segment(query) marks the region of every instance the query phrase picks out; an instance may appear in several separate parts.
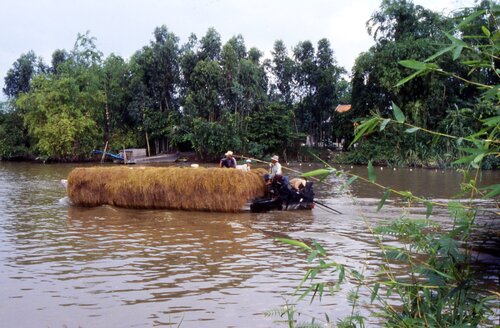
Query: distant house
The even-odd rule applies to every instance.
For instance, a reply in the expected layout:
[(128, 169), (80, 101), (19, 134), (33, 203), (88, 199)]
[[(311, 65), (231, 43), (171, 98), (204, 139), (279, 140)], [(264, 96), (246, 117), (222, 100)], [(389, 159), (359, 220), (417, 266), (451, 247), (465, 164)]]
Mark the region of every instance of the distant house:
[(344, 105), (338, 105), (335, 110), (336, 112), (340, 113), (344, 113), (349, 111), (350, 109), (351, 111), (351, 106), (350, 104), (346, 104)]

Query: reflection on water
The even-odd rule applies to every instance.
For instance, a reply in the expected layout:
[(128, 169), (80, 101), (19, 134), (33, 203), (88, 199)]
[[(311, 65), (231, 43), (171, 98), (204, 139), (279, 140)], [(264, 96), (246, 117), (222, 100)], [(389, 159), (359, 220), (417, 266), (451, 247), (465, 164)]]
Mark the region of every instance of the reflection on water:
[[(120, 209), (107, 206), (92, 208), (75, 208), (62, 201), (66, 194), (59, 186), (59, 180), (66, 177), (72, 165), (44, 165), (0, 163), (0, 277), (1, 288), (0, 315), (3, 327), (141, 327), (177, 325), (181, 322), (181, 327), (267, 327), (275, 325), (276, 318), (266, 318), (263, 312), (282, 306), (286, 300), (293, 300), (290, 294), (301, 279), (306, 263), (304, 255), (276, 241), (275, 237), (283, 237), (318, 241), (330, 251), (332, 259), (359, 270), (373, 270), (382, 262), (366, 226), (386, 221), (388, 217), (398, 217), (401, 211), (391, 199), (382, 212), (375, 212), (377, 191), (357, 186), (338, 195), (342, 179), (330, 180), (331, 184), (317, 188), (318, 199), (344, 214), (334, 215), (320, 208), (304, 212), (242, 213), (235, 214), (171, 211), (147, 211)], [(409, 173), (393, 175), (386, 169), (387, 174), (379, 172), (379, 179), (397, 188), (410, 189), (422, 185), (425, 197), (449, 198), (447, 183), (453, 184), (457, 176), (451, 172), (440, 182), (428, 171), (417, 173), (409, 179)], [(306, 313), (319, 316), (326, 312), (332, 318), (343, 317), (349, 308), (341, 291), (337, 299), (326, 298), (309, 306), (307, 300), (300, 304)], [(437, 221), (448, 222), (445, 212), (437, 211)], [(369, 313), (369, 295), (361, 295)], [(414, 208), (415, 215), (425, 215), (424, 209)], [(490, 254), (495, 264), (499, 258)]]

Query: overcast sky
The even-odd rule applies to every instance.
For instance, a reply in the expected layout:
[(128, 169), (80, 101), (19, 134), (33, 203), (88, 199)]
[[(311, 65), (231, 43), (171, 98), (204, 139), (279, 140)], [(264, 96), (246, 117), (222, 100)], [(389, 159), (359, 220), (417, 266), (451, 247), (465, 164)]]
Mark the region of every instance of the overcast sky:
[[(201, 39), (209, 27), (213, 27), (220, 33), (223, 45), (233, 35), (242, 34), (248, 49), (254, 46), (268, 55), (276, 40), (282, 39), (289, 50), (300, 41), (310, 40), (314, 44), (323, 37), (329, 40), (338, 63), (350, 72), (356, 56), (373, 45), (373, 40), (367, 35), (365, 23), (379, 7), (382, 0), (176, 0), (0, 0), (0, 88), (3, 88), (6, 73), (21, 54), (32, 50), (49, 65), (54, 50), (59, 49), (71, 50), (78, 34), (90, 31), (90, 35), (97, 39), (97, 47), (107, 56), (112, 52), (127, 59), (136, 51), (150, 43), (155, 27), (164, 25), (180, 38), (180, 44), (186, 43), (189, 34), (194, 33)], [(432, 10), (444, 13), (471, 4), (474, 0), (415, 0), (414, 2)]]

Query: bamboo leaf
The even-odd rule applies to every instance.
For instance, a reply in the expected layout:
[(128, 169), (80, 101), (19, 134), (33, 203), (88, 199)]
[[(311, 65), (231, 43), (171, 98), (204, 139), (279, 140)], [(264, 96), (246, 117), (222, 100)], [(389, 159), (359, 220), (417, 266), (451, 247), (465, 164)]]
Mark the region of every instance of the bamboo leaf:
[(377, 116), (372, 118), (364, 121), (356, 128), (356, 133), (354, 138), (350, 145), (353, 145), (359, 138), (374, 131), (378, 124), (380, 120)]
[(414, 60), (401, 60), (403, 61), (399, 61), (399, 64), (405, 67), (410, 68), (416, 70), (423, 70), (427, 69), (427, 67), (426, 63)]
[(484, 152), (484, 149), (480, 148), (461, 147), (460, 147), (459, 150), (475, 155), (476, 155), (480, 154)]
[(491, 34), (487, 27), (483, 26), (481, 28), (484, 34), (489, 38), (491, 35)]
[(446, 37), (452, 42), (455, 47), (460, 47), (458, 46), (465, 47), (466, 45), (466, 43), (462, 40), (455, 37), (454, 36), (447, 33), (445, 33)]
[(492, 190), (485, 195), (484, 194), (484, 198), (492, 198), (497, 196), (500, 195), (500, 184), (494, 184), (496, 185), (492, 185), (481, 188), (481, 190)]
[(459, 58), (462, 52), (464, 47), (462, 46), (457, 46), (453, 52), (453, 60), (455, 60)]
[(457, 28), (460, 28), (468, 24), (473, 20), (478, 17), (482, 15), (486, 12), (485, 10), (482, 10), (478, 11), (465, 18), (458, 26)]
[(309, 255), (307, 259), (307, 262), (311, 262), (317, 257), (318, 253), (318, 251), (317, 250), (313, 250)]
[(394, 116), (397, 122), (398, 121), (400, 123), (404, 123), (406, 118), (405, 117), (405, 116), (399, 107), (393, 102), (392, 103), (392, 107)]
[(477, 163), (481, 162), (484, 157), (486, 154), (487, 153), (482, 153), (478, 155), (474, 158), (473, 163)]
[(370, 162), (369, 160), (368, 164), (368, 168), (367, 166), (368, 172), (368, 178), (373, 184), (376, 180), (376, 176), (375, 171), (371, 160)]
[(326, 251), (322, 246), (322, 245), (315, 241), (313, 241), (313, 245), (317, 248), (316, 249), (320, 255), (324, 256), (326, 255)]
[(379, 131), (383, 131), (387, 125), (391, 120), (392, 119), (384, 119), (380, 126)]
[(425, 60), (424, 62), (432, 61), (433, 60), (450, 51), (454, 49), (456, 47), (452, 46), (445, 47), (447, 48), (442, 49), (430, 57)]
[(305, 291), (304, 291), (298, 299), (298, 301), (300, 301), (306, 297), (316, 286), (316, 284), (315, 284), (311, 286)]
[(300, 176), (305, 177), (311, 177), (328, 175), (334, 172), (336, 170), (321, 168), (323, 169), (319, 169), (304, 173)]
[(408, 134), (414, 133), (419, 130), (421, 129), (418, 127), (414, 127), (412, 128), (407, 129), (406, 128), (405, 133), (410, 133)]
[(324, 288), (324, 283), (320, 283), (319, 285), (318, 292), (320, 300), (321, 300), (322, 296), (323, 296)]
[(468, 164), (472, 162), (476, 156), (477, 155), (468, 155), (470, 156), (463, 157), (451, 163), (456, 164), (463, 164), (467, 163)]
[(352, 176), (346, 183), (347, 186), (351, 185), (354, 181), (358, 179), (358, 176)]
[(500, 116), (495, 116), (493, 117), (492, 117), (485, 119), (482, 121), (484, 125), (491, 127), (494, 127), (500, 125)]
[(389, 188), (387, 188), (382, 197), (377, 207), (377, 213), (382, 208), (391, 192), (391, 189)]
[(358, 176), (352, 176), (347, 182), (342, 185), (339, 189), (340, 192), (344, 190), (347, 187), (351, 185), (354, 181), (358, 179)]
[(374, 286), (373, 290), (371, 294), (370, 301), (370, 303), (373, 303), (374, 299), (377, 297), (379, 288), (380, 288), (380, 283), (377, 282)]
[(404, 84), (418, 76), (419, 76), (425, 73), (427, 71), (425, 70), (420, 70), (416, 72), (399, 81), (396, 85), (396, 87), (398, 87)]
[(340, 284), (344, 281), (345, 275), (345, 269), (343, 265), (340, 265), (339, 275), (338, 280), (338, 284)]
[(283, 238), (276, 238), (276, 240), (280, 241), (280, 242), (294, 246), (299, 247), (306, 250), (313, 250), (308, 245), (302, 242), (295, 240)]
[(426, 211), (426, 218), (429, 218), (432, 213), (433, 209), (433, 205), (432, 202), (429, 201), (425, 203), (427, 208)]

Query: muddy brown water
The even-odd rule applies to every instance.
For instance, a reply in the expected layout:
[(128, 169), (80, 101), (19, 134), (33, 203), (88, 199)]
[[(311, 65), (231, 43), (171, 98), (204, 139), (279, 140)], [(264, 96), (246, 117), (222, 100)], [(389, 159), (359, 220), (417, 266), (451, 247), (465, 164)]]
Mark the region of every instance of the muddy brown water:
[[(383, 261), (377, 254), (378, 248), (367, 228), (399, 217), (403, 210), (401, 202), (391, 198), (379, 213), (375, 208), (383, 192), (366, 184), (357, 183), (340, 192), (340, 187), (347, 178), (329, 178), (328, 184), (316, 186), (317, 200), (342, 212), (339, 216), (319, 207), (311, 211), (258, 213), (216, 213), (155, 210), (133, 210), (110, 207), (80, 208), (70, 206), (59, 181), (67, 176), (74, 165), (51, 165), (0, 162), (0, 315), (2, 327), (150, 327), (154, 326), (193, 327), (260, 327), (285, 326), (280, 317), (263, 315), (297, 299), (291, 294), (303, 276), (307, 264), (305, 255), (277, 241), (276, 236), (308, 241), (317, 240), (328, 250), (329, 258), (355, 269), (375, 268)], [(377, 182), (435, 200), (446, 201), (456, 194), (461, 175), (454, 171), (377, 168)], [(324, 297), (322, 302), (305, 300), (298, 303), (299, 321), (310, 322), (310, 316), (325, 320), (325, 313), (334, 321), (351, 312), (345, 297), (347, 290), (343, 288), (335, 298)], [(488, 278), (498, 285), (499, 255), (490, 250), (498, 246), (498, 240), (490, 241), (481, 256)], [(368, 316), (377, 306), (369, 304), (369, 295), (361, 293), (362, 313)], [(500, 183), (500, 173), (492, 171), (483, 173), (483, 184)], [(436, 209), (433, 219), (446, 226), (451, 222), (445, 210)], [(417, 206), (409, 209), (414, 217), (425, 217), (425, 209)], [(291, 164), (295, 170), (308, 171), (318, 166)], [(341, 167), (366, 176), (366, 167)], [(483, 219), (495, 222), (498, 218), (486, 213)], [(378, 326), (377, 319), (368, 319), (368, 326)], [(480, 206), (490, 208), (494, 205), (486, 202)]]

